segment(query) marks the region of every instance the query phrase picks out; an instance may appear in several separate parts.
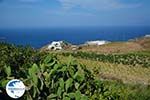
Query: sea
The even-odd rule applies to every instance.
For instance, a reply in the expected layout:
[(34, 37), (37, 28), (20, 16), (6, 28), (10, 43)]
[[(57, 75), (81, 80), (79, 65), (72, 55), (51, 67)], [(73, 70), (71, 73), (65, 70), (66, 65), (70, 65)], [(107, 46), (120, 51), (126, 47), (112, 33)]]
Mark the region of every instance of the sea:
[(13, 43), (13, 44), (26, 46), (26, 45), (30, 46), (34, 48), (40, 48), (52, 42), (53, 41), (62, 41), (60, 40), (66, 41), (72, 44), (79, 45), (79, 44), (83, 44), (87, 41), (102, 40), (113, 42), (127, 41), (131, 39), (133, 39), (145, 36), (146, 35), (150, 35), (150, 27), (148, 26), (125, 26), (108, 26), (106, 27), (66, 27), (62, 27), (44, 28), (29, 28), (11, 29), (0, 29), (0, 42), (2, 42)]

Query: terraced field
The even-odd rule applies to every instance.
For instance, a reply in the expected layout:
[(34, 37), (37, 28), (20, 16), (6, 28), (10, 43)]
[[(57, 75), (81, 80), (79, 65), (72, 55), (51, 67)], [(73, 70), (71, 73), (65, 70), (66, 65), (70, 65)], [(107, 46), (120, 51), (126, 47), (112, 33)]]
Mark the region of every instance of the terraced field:
[[(100, 79), (113, 80), (121, 81), (125, 83), (139, 84), (143, 84), (148, 85), (150, 84), (150, 67), (146, 68), (144, 66), (144, 69), (141, 65), (135, 66), (131, 65), (115, 64), (107, 62), (98, 61), (88, 60), (90, 59), (75, 58), (76, 60), (84, 65), (86, 65), (88, 69), (92, 70), (95, 75)], [(65, 61), (67, 60), (64, 60), (68, 57), (65, 56), (59, 56), (60, 60)]]

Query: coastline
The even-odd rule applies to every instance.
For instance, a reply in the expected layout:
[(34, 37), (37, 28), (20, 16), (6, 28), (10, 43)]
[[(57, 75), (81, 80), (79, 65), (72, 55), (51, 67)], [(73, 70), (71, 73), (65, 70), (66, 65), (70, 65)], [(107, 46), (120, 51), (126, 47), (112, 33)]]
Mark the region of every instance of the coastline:
[(131, 39), (133, 39), (145, 36), (145, 35), (150, 33), (150, 28), (148, 27), (131, 27), (133, 26), (123, 27), (119, 26), (113, 27), (102, 27), (98, 26), (100, 27), (89, 27), (85, 28), (81, 27), (63, 28), (43, 28), (35, 29), (37, 28), (29, 29), (10, 29), (0, 30), (0, 37), (4, 37), (6, 38), (5, 41), (9, 43), (12, 43), (18, 45), (29, 45), (33, 47), (38, 49), (54, 41), (59, 41), (64, 40), (70, 43), (75, 45), (79, 45), (83, 44), (88, 41), (105, 40), (105, 41), (116, 42), (125, 42)]
[[(70, 42), (66, 41), (65, 42), (71, 45), (75, 45), (76, 46), (81, 47), (89, 45), (99, 45), (100, 46), (112, 43), (112, 44), (115, 43), (123, 43), (137, 41), (143, 38), (150, 38), (150, 34), (147, 34), (141, 37), (136, 37), (132, 39), (130, 39), (126, 41), (115, 41), (101, 40), (97, 40), (99, 39), (85, 41), (84, 43), (78, 44), (74, 44)], [(31, 41), (29, 45), (28, 43), (22, 45), (21, 43), (19, 44), (12, 43), (6, 40), (8, 39), (5, 37), (0, 37), (0, 42), (5, 42), (11, 44), (20, 45), (25, 46), (29, 46), (35, 49), (40, 49), (45, 47), (49, 45), (51, 42), (46, 43), (42, 43), (38, 45), (40, 46), (37, 47), (35, 47), (31, 44), (33, 43)], [(34, 44), (38, 44), (36, 42), (35, 43), (33, 42)], [(60, 40), (58, 41), (62, 41), (64, 40)]]

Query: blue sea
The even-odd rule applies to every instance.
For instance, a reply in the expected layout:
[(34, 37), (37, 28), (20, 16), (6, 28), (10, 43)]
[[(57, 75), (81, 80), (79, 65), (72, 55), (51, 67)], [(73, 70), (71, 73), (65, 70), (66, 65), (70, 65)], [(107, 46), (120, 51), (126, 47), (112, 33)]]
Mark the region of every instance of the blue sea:
[(139, 27), (141, 26), (135, 27), (123, 27), (119, 26), (121, 27), (81, 27), (57, 28), (41, 28), (23, 29), (0, 29), (0, 41), (11, 43), (13, 43), (17, 45), (29, 45), (35, 48), (39, 48), (53, 41), (63, 40), (69, 42), (73, 44), (82, 44), (86, 42), (86, 41), (95, 40), (105, 40), (114, 42), (115, 41), (125, 41), (136, 38), (144, 36), (150, 34), (150, 27)]

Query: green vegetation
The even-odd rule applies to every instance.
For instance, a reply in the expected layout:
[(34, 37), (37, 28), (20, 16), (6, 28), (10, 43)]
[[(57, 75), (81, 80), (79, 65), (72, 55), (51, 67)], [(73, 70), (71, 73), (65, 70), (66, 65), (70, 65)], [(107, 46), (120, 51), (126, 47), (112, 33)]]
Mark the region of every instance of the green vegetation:
[(5, 91), (5, 87), (8, 81), (16, 78), (22, 80), (26, 86), (26, 92), (22, 98), (20, 99), (27, 100), (147, 100), (150, 98), (149, 93), (150, 95), (150, 87), (147, 85), (135, 85), (125, 84), (120, 81), (121, 82), (113, 81), (105, 81), (98, 78), (85, 66), (80, 63), (75, 59), (71, 56), (67, 56), (66, 61), (67, 62), (64, 62), (58, 58), (56, 54), (52, 54), (43, 52), (39, 52), (39, 51), (29, 47), (25, 47), (10, 45), (11, 44), (0, 43), (0, 94), (0, 98), (9, 99)]
[(135, 65), (140, 65), (144, 67), (150, 67), (150, 57), (149, 53), (147, 56), (145, 52), (145, 55), (140, 54), (136, 53), (120, 54), (98, 54), (94, 53), (82, 52), (76, 52), (74, 53), (68, 52), (64, 53), (62, 53), (63, 56), (67, 56), (72, 55), (74, 57), (76, 57), (86, 59), (94, 60), (98, 61), (107, 62), (118, 64), (130, 65), (137, 66)]
[[(150, 71), (150, 67), (146, 68), (146, 67), (139, 66), (141, 65), (134, 67), (136, 66), (128, 65), (118, 64), (106, 62), (103, 62), (91, 60), (88, 59), (76, 58), (77, 61), (84, 65), (86, 65), (86, 66), (95, 76), (96, 77), (100, 79), (111, 80), (115, 80), (120, 82), (120, 81), (124, 83), (137, 84), (142, 84), (149, 85), (150, 83), (150, 73), (149, 75)], [(62, 62), (67, 62), (67, 58), (69, 58), (61, 55), (57, 55), (58, 59)]]

